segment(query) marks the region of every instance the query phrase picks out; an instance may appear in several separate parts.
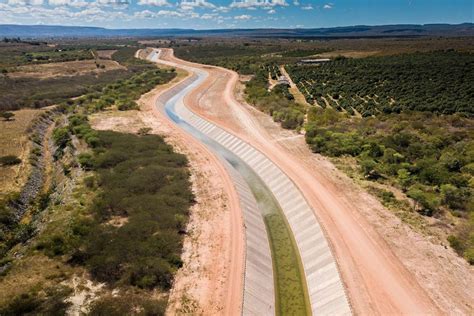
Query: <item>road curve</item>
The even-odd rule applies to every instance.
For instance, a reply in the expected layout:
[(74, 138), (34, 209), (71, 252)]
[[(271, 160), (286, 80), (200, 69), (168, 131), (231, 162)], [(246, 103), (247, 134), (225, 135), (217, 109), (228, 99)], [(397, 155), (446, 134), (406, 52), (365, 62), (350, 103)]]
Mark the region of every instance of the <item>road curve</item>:
[[(283, 211), (294, 235), (303, 265), (312, 313), (317, 314), (350, 314), (351, 311), (337, 267), (336, 262), (327, 242), (324, 234), (315, 216), (313, 211), (304, 197), (288, 176), (260, 151), (231, 133), (201, 118), (187, 108), (183, 102), (177, 101), (174, 112), (181, 119), (208, 136), (235, 154), (254, 170), (272, 192)], [(208, 75), (205, 70), (182, 65), (167, 61), (159, 60), (160, 62), (170, 66), (179, 67), (195, 74), (198, 78), (189, 85), (197, 86), (197, 90)], [(157, 61), (155, 52), (152, 58)], [(247, 292), (247, 283), (243, 290)]]

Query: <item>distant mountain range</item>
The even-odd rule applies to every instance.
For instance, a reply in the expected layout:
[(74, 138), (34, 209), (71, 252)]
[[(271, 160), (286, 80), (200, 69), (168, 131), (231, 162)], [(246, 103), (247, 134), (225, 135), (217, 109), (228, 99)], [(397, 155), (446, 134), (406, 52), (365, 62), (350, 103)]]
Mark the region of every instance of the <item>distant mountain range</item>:
[(204, 30), (184, 29), (111, 29), (96, 27), (86, 27), (42, 25), (0, 25), (0, 37), (41, 38), (69, 38), (112, 37), (203, 37), (207, 36), (224, 37), (269, 37), (292, 38), (341, 38), (353, 37), (357, 38), (366, 37), (407, 37), (430, 36), (474, 36), (474, 23), (464, 23), (455, 25), (449, 24), (436, 24), (414, 25), (409, 24), (399, 25), (367, 26), (358, 26), (323, 28), (301, 29), (221, 29)]

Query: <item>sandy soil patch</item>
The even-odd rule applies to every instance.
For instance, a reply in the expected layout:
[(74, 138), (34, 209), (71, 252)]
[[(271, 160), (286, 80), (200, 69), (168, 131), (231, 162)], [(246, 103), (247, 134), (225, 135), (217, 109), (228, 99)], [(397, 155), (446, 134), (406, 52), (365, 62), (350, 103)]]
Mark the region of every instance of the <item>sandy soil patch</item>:
[(347, 58), (363, 58), (376, 55), (381, 52), (379, 51), (361, 51), (341, 50), (337, 50), (333, 51), (322, 53), (315, 55), (316, 57), (321, 58), (334, 58), (338, 56), (343, 56)]
[(296, 102), (307, 106), (311, 106), (306, 100), (304, 96), (293, 81), (291, 77), (286, 70), (283, 64), (280, 68), (281, 73), (289, 80), (290, 84), (290, 90), (289, 88), (290, 93), (294, 96)]
[(0, 120), (0, 156), (13, 155), (17, 156), (23, 161), (20, 165), (0, 167), (0, 199), (4, 193), (5, 194), (18, 189), (24, 184), (27, 178), (29, 169), (30, 167), (28, 161), (30, 146), (27, 133), (27, 130), (30, 125), (31, 121), (45, 110), (22, 109), (22, 110), (14, 111), (15, 116), (13, 120), (9, 121)]
[[(115, 61), (111, 60), (102, 59), (97, 61), (93, 60), (72, 61), (66, 62), (41, 64), (35, 65), (27, 65), (18, 67), (15, 72), (9, 73), (8, 76), (12, 78), (36, 78), (40, 79), (64, 76), (74, 76), (89, 73), (99, 73), (119, 69), (126, 69), (124, 67)], [(97, 67), (98, 64), (101, 67)]]
[(96, 52), (99, 58), (104, 59), (111, 59), (113, 54), (118, 50), (97, 50)]

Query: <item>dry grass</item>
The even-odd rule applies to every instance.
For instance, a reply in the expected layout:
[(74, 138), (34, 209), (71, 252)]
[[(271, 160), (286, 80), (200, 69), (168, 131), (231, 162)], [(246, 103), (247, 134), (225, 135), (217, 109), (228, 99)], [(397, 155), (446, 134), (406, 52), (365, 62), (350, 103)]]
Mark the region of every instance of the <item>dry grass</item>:
[(2, 277), (0, 285), (0, 306), (5, 305), (15, 297), (28, 292), (35, 288), (46, 288), (52, 286), (56, 286), (61, 282), (67, 280), (74, 269), (59, 262), (61, 261), (50, 259), (44, 255), (37, 253), (25, 257), (20, 260), (14, 261), (13, 265), (6, 276)]
[(106, 68), (97, 68), (95, 60), (88, 60), (52, 63), (33, 65), (27, 65), (18, 67), (16, 71), (9, 74), (9, 77), (14, 78), (36, 78), (40, 79), (64, 76), (74, 76), (89, 73), (99, 73), (117, 69), (126, 69), (115, 61), (103, 59), (104, 60), (98, 60), (98, 64)]
[(141, 128), (146, 127), (141, 120), (138, 115), (137, 110), (120, 111), (111, 108), (111, 110), (100, 112), (89, 116), (89, 120), (91, 125), (94, 129), (101, 130), (112, 130), (124, 133), (136, 133)]
[(113, 54), (118, 50), (97, 50), (96, 52), (99, 58), (104, 59), (111, 59)]
[(28, 158), (30, 148), (28, 139), (27, 130), (32, 120), (44, 111), (42, 110), (24, 109), (15, 112), (14, 120), (8, 121), (0, 120), (0, 156), (11, 155), (18, 156), (22, 161), (22, 163), (18, 165), (5, 167), (0, 167), (0, 199), (3, 194), (7, 194), (20, 188), (24, 183), (26, 181), (29, 169)]

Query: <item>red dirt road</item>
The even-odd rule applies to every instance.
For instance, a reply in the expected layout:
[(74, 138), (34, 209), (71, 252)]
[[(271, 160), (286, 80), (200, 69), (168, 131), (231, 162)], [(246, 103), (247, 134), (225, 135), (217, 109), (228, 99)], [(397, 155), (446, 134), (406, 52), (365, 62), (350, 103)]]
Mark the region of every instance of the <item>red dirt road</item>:
[[(384, 239), (349, 201), (341, 198), (341, 188), (324, 178), (318, 178), (300, 159), (295, 153), (274, 142), (269, 134), (252, 116), (246, 108), (235, 100), (234, 91), (238, 78), (237, 74), (229, 70), (186, 62), (175, 58), (169, 50), (162, 58), (179, 64), (200, 68), (210, 73), (208, 79), (185, 98), (185, 104), (195, 112), (248, 142), (263, 152), (293, 180), (314, 210), (322, 225), (330, 242), (338, 263), (354, 312), (365, 315), (371, 314), (378, 315), (396, 314), (413, 315), (435, 315), (452, 312), (445, 309), (441, 311), (439, 306), (429, 296), (426, 288), (421, 287), (414, 275), (406, 268)], [(465, 305), (460, 310), (469, 311)]]

